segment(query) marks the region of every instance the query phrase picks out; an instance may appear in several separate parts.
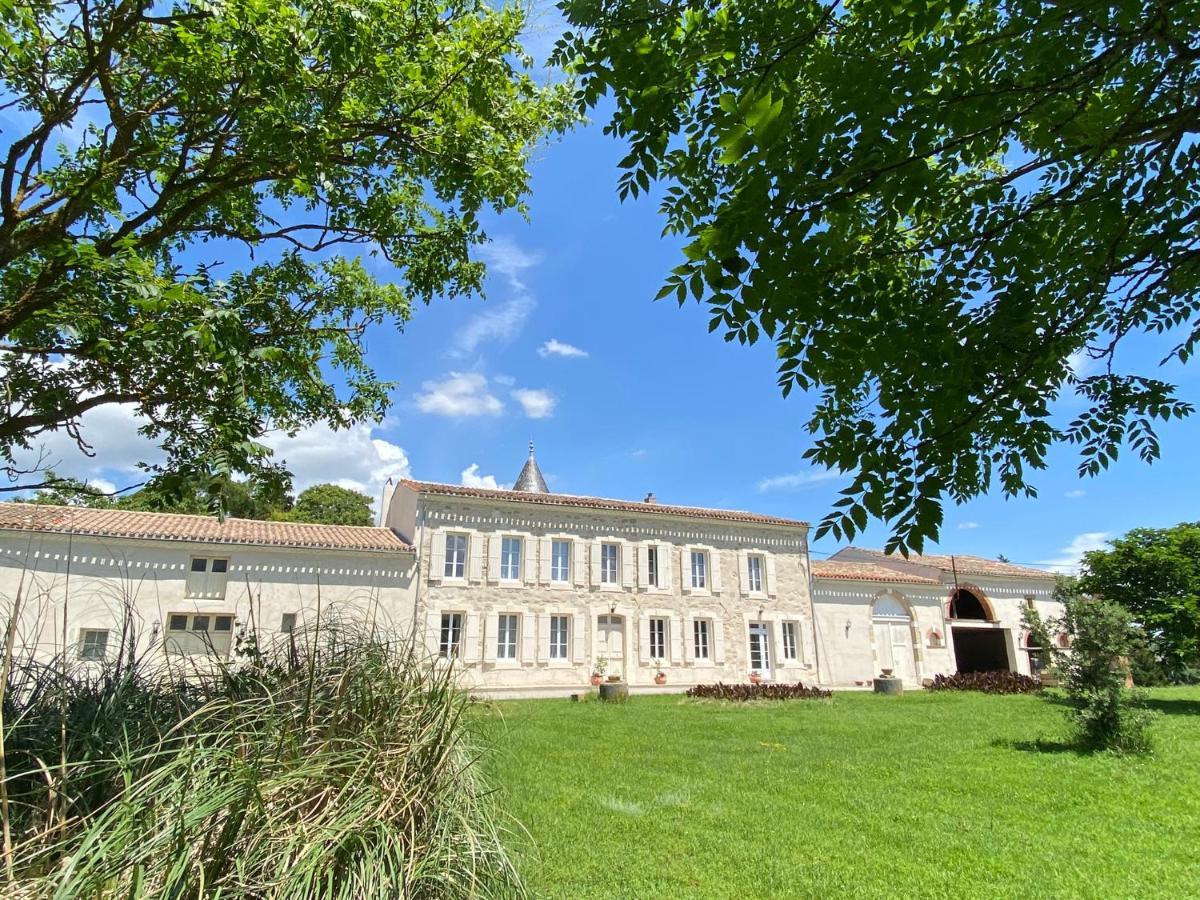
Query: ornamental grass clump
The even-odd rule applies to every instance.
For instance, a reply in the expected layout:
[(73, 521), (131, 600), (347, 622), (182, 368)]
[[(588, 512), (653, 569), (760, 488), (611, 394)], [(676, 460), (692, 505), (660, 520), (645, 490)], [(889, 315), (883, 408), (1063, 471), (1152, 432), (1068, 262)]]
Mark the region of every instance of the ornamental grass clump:
[(735, 701), (829, 699), (833, 692), (815, 687), (809, 687), (800, 683), (790, 684), (761, 683), (757, 684), (727, 684), (719, 683), (693, 686), (687, 690), (686, 696), (699, 699), (711, 699)]
[[(220, 897), (313, 900), (320, 898), (474, 897), (521, 896), (525, 891), (504, 848), (502, 818), (476, 764), (480, 751), (464, 718), (469, 699), (454, 686), (452, 672), (427, 660), (406, 643), (327, 626), (321, 633), (303, 634), (276, 650), (258, 651), (241, 667), (220, 666), (177, 684), (135, 667), (114, 679), (73, 676), (66, 681), (70, 701), (64, 707), (53, 686), (61, 674), (50, 670), (45, 683), (14, 685), (6, 715), (12, 794), (14, 894), (31, 897)], [(63, 781), (36, 761), (59, 758), (59, 708), (66, 709), (67, 763)]]
[(931, 683), (926, 686), (927, 691), (971, 691), (992, 694), (1027, 694), (1040, 692), (1044, 689), (1040, 679), (1009, 671), (988, 671), (935, 675)]

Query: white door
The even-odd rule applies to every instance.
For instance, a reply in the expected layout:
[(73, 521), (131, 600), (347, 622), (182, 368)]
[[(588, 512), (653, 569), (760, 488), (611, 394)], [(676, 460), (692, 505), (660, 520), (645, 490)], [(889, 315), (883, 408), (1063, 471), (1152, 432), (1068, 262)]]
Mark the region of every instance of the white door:
[(772, 676), (771, 670), (770, 645), (768, 626), (763, 623), (751, 623), (749, 629), (750, 669), (760, 674), (764, 680), (770, 680)]
[(915, 663), (911, 635), (911, 627), (907, 621), (877, 620), (873, 623), (880, 660), (881, 669), (889, 668), (906, 683), (914, 683), (916, 679)]
[(597, 621), (597, 638), (595, 652), (595, 657), (603, 656), (607, 661), (607, 674), (619, 676), (624, 679), (624, 658), (625, 654), (624, 627), (624, 617), (613, 615), (600, 615)]

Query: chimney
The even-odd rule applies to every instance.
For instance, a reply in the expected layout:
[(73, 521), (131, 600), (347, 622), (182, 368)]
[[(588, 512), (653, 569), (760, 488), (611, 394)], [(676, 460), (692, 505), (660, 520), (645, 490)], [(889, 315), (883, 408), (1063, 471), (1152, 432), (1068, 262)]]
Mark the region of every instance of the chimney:
[(653, 492), (648, 492), (643, 502), (647, 504), (656, 504), (657, 501)]

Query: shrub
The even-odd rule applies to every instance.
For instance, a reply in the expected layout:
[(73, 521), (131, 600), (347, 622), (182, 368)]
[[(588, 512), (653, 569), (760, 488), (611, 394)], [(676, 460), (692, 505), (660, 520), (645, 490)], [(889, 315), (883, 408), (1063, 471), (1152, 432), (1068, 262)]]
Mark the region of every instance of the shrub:
[[(13, 773), (15, 860), (20, 891), (27, 896), (150, 896), (254, 898), (462, 897), (519, 896), (525, 892), (503, 848), (499, 814), (475, 764), (479, 754), (464, 720), (468, 698), (454, 686), (452, 673), (418, 656), (410, 645), (325, 627), (319, 635), (300, 635), (292, 647), (257, 653), (242, 669), (218, 667), (177, 687), (142, 662), (113, 679), (23, 667), (7, 698), (6, 730)], [(59, 708), (66, 709), (66, 782), (49, 779), (30, 761), (59, 759)], [(55, 810), (55, 797), (72, 797), (70, 809)], [(63, 706), (58, 684), (65, 684), (69, 702)]]
[(991, 694), (1024, 694), (1040, 692), (1043, 688), (1040, 679), (1009, 671), (987, 671), (985, 672), (957, 673), (949, 675), (937, 674), (926, 688), (930, 691), (973, 691)]
[(725, 684), (719, 682), (715, 684), (693, 686), (687, 690), (686, 696), (693, 698), (727, 700), (734, 701), (828, 699), (832, 696), (832, 692), (814, 686), (808, 687), (800, 683), (790, 684), (763, 683), (757, 684)]

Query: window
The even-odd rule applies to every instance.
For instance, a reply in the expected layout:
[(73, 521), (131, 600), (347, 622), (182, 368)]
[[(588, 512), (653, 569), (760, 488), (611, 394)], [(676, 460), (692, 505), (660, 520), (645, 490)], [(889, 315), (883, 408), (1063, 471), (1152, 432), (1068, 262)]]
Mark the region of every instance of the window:
[(500, 580), (517, 581), (521, 576), (521, 551), (523, 540), (518, 537), (502, 537)]
[(80, 658), (86, 660), (104, 660), (107, 655), (107, 645), (109, 633), (107, 629), (86, 629), (81, 631), (80, 650)]
[(165, 649), (169, 652), (187, 655), (214, 653), (221, 655), (228, 653), (232, 643), (233, 614), (204, 614), (174, 613), (168, 615), (168, 626)]
[(280, 633), (292, 633), (295, 629), (297, 616), (296, 613), (283, 613), (281, 618)]
[(763, 589), (763, 580), (762, 576), (763, 558), (757, 555), (750, 555), (747, 559), (748, 591), (756, 593), (761, 593)]
[(185, 592), (188, 597), (207, 599), (224, 599), (229, 560), (224, 558), (192, 557), (190, 567), (190, 571), (186, 579)]
[(497, 651), (497, 659), (504, 659), (513, 660), (517, 658), (518, 615), (513, 614), (500, 614), (498, 618)]
[(797, 629), (796, 622), (782, 622), (783, 657), (784, 661), (790, 661), (794, 662), (798, 659), (797, 650)]
[(708, 620), (702, 619), (696, 619), (694, 623), (694, 657), (698, 660), (708, 660), (710, 657), (710, 624)]
[(550, 621), (550, 640), (549, 657), (553, 660), (566, 660), (568, 656), (569, 617), (565, 615), (553, 615)]
[(650, 618), (649, 623), (649, 633), (650, 641), (649, 654), (652, 659), (663, 660), (666, 656), (666, 636), (667, 620), (663, 618)]
[(448, 579), (461, 579), (465, 578), (468, 544), (468, 537), (463, 534), (446, 534), (444, 577)]
[(647, 578), (647, 584), (652, 587), (658, 587), (659, 583), (658, 570), (659, 572), (658, 557), (658, 548), (654, 546), (650, 546), (647, 552), (648, 567)]
[(707, 585), (706, 571), (707, 567), (707, 554), (703, 551), (694, 551), (691, 552), (691, 587), (694, 589), (704, 589)]
[(601, 584), (617, 584), (618, 578), (619, 545), (610, 543), (606, 543), (601, 545)]
[(462, 613), (443, 613), (441, 617), (441, 623), (439, 643), (439, 655), (444, 658), (457, 658), (460, 654), (462, 635)]
[(556, 540), (552, 542), (551, 559), (551, 582), (565, 583), (570, 580), (570, 542), (563, 540)]

